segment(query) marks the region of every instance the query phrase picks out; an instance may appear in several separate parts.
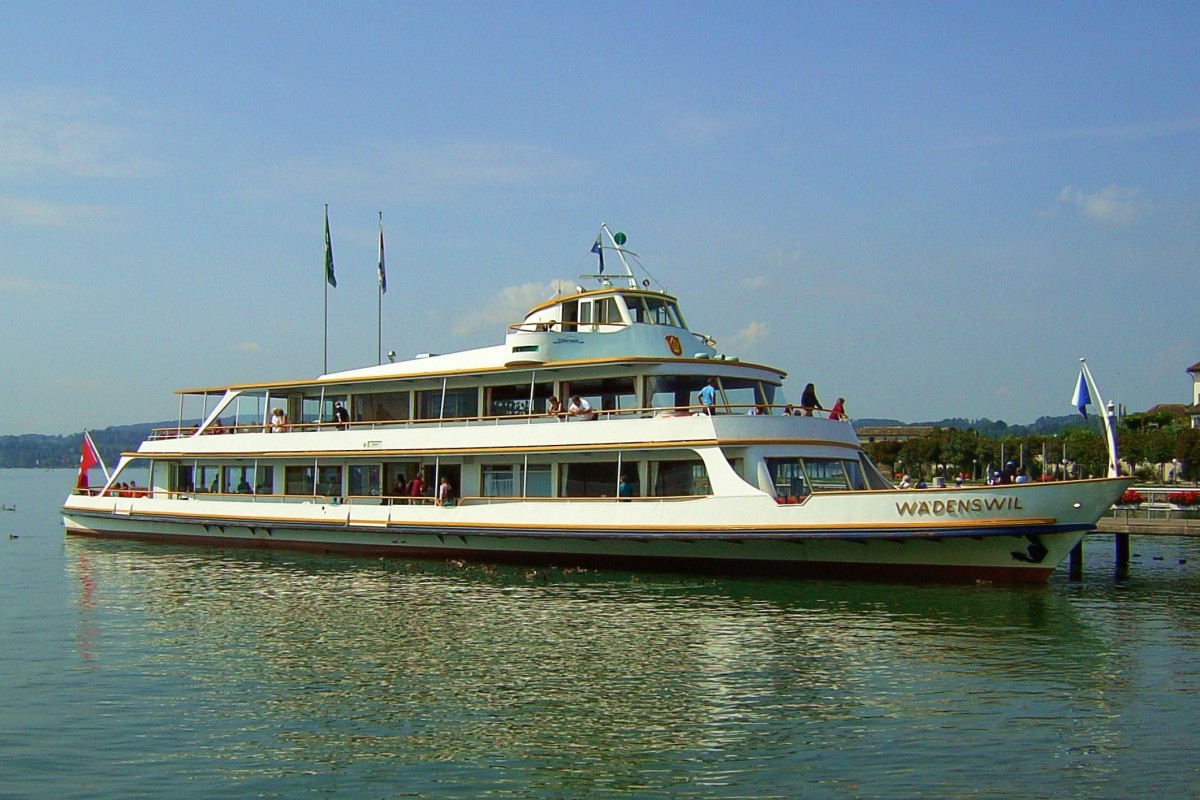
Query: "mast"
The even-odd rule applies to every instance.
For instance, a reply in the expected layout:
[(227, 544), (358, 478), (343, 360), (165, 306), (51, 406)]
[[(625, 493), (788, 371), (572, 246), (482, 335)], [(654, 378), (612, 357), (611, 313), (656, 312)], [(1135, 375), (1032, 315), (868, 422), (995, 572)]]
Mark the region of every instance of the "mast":
[(1106, 443), (1109, 457), (1108, 472), (1108, 477), (1119, 477), (1118, 456), (1118, 449), (1116, 435), (1111, 417), (1108, 410), (1103, 401), (1097, 386), (1084, 358), (1079, 358), (1082, 373), (1095, 399), (1095, 403), (1104, 426), (1106, 437)]

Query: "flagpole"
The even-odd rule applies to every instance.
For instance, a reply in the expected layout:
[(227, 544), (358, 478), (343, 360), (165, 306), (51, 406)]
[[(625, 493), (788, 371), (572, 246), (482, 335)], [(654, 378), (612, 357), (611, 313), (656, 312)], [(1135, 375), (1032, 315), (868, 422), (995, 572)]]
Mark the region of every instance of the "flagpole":
[(325, 204), (326, 259), (326, 268), (323, 272), (322, 280), (324, 293), (323, 322), (323, 365), (322, 374), (328, 374), (328, 265), (328, 260), (330, 244), (328, 214), (328, 204)]
[(1099, 390), (1087, 365), (1086, 359), (1081, 357), (1079, 360), (1081, 364), (1081, 370), (1091, 390), (1105, 429), (1107, 448), (1109, 456), (1108, 477), (1119, 477), (1117, 441), (1110, 416), (1100, 394)]
[(382, 325), (382, 297), (385, 290), (383, 233), (382, 222), (382, 212), (379, 211), (379, 270), (377, 292), (377, 364), (382, 364), (382, 339), (381, 335)]

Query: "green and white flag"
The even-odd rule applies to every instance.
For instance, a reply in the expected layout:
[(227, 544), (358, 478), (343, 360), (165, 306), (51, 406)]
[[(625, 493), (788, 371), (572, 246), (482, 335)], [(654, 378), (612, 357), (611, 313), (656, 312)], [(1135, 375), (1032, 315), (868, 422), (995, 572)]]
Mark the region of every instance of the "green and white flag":
[(326, 278), (329, 285), (336, 288), (337, 284), (334, 266), (333, 252), (331, 242), (328, 214), (328, 209), (326, 206), (325, 215), (325, 268)]

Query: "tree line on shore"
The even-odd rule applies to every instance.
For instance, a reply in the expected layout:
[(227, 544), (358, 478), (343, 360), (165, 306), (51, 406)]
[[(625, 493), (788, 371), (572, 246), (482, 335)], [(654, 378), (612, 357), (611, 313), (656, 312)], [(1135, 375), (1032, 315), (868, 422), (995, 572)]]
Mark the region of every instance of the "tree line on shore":
[[(902, 441), (878, 441), (863, 444), (869, 456), (883, 468), (924, 478), (964, 476), (968, 480), (985, 480), (989, 469), (998, 470), (1011, 460), (1033, 480), (1093, 477), (1107, 474), (1108, 454), (1101, 421), (1095, 417), (1086, 422), (1077, 417), (1080, 424), (1070, 424), (1055, 432), (1030, 432), (987, 435), (975, 429), (934, 425), (931, 433)], [(1145, 482), (1197, 481), (1200, 477), (1200, 428), (1191, 428), (1189, 418), (1149, 412), (1128, 415), (1117, 426), (1118, 451), (1122, 474), (1133, 475)]]

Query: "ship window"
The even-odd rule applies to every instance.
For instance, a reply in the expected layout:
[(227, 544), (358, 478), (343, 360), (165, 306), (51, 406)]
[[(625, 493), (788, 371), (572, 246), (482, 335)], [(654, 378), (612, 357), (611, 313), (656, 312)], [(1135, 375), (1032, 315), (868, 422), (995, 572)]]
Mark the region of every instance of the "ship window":
[(830, 491), (845, 490), (849, 487), (848, 478), (845, 468), (845, 462), (839, 459), (824, 459), (808, 458), (803, 461), (814, 491)]
[(655, 375), (647, 377), (645, 393), (649, 400), (649, 406), (653, 408), (673, 408), (685, 410), (690, 406), (698, 406), (698, 393), (705, 386), (706, 376)]
[(859, 461), (855, 460), (843, 460), (842, 464), (851, 489), (858, 490), (864, 490), (868, 488), (865, 476)]
[(646, 306), (647, 312), (647, 320), (653, 324), (675, 326), (676, 322), (671, 316), (669, 304), (661, 298), (651, 297), (642, 298)]
[(650, 480), (653, 487), (653, 496), (664, 497), (707, 495), (711, 494), (711, 488), (706, 468), (702, 460), (697, 459), (685, 461), (663, 461), (650, 463)]
[(600, 324), (621, 324), (623, 321), (615, 298), (611, 297), (606, 297), (595, 301), (594, 306), (594, 311), (595, 323)]
[(405, 391), (385, 392), (356, 395), (351, 411), (355, 421), (401, 421), (409, 419), (409, 392)]
[(369, 464), (365, 465), (349, 465), (348, 470), (349, 485), (348, 494), (354, 496), (380, 496), (382, 492), (382, 470), (380, 464)]
[(618, 478), (616, 461), (606, 462), (587, 462), (563, 463), (560, 468), (561, 488), (560, 497), (612, 497), (616, 495)]
[(482, 470), (483, 480), (483, 497), (513, 497), (515, 493), (517, 467), (513, 465), (507, 465), (491, 466), (485, 465)]
[(253, 494), (254, 470), (253, 464), (231, 466), (227, 464), (224, 468), (224, 483), (225, 491), (234, 493), (245, 494)]
[(421, 419), (448, 419), (477, 417), (479, 413), (478, 390), (473, 387), (450, 389), (445, 390), (444, 414), (443, 410), (443, 393), (441, 389), (418, 391), (416, 395), (416, 418)]
[(528, 465), (522, 478), (522, 465), (508, 464), (504, 465), (485, 465), (482, 470), (483, 480), (483, 497), (548, 497), (552, 496), (551, 464), (532, 464)]
[(323, 465), (319, 467), (317, 494), (328, 496), (340, 496), (342, 493), (342, 467), (339, 465)]
[(311, 495), (315, 493), (314, 475), (313, 466), (307, 466), (293, 465), (285, 467), (285, 482), (284, 493), (288, 495)]
[(220, 484), (220, 467), (215, 465), (198, 465), (196, 468), (196, 491), (216, 493), (222, 491)]
[(869, 488), (874, 489), (889, 489), (894, 488), (884, 477), (866, 453), (860, 453), (860, 459), (865, 477)]
[(274, 465), (257, 465), (256, 482), (256, 494), (271, 494), (275, 492), (274, 483)]
[(565, 406), (569, 405), (569, 396), (576, 394), (586, 400), (594, 408), (608, 411), (637, 408), (637, 402), (634, 377), (618, 377), (587, 381), (575, 381), (564, 385), (563, 391), (566, 396), (561, 398)]
[(720, 385), (725, 402), (729, 405), (731, 413), (746, 413), (752, 406), (767, 405), (769, 414), (770, 408), (774, 403), (776, 385), (762, 382), (758, 380), (738, 378), (719, 378)]
[(799, 458), (766, 458), (765, 461), (774, 486), (776, 495), (780, 497), (803, 497), (809, 495), (811, 491)]
[[(526, 383), (507, 386), (488, 387), (486, 391), (488, 398), (488, 416), (526, 415), (530, 414), (531, 385)], [(549, 396), (553, 393), (553, 384), (547, 382), (534, 385), (532, 389), (533, 400), (532, 413), (538, 414), (545, 413)]]

